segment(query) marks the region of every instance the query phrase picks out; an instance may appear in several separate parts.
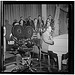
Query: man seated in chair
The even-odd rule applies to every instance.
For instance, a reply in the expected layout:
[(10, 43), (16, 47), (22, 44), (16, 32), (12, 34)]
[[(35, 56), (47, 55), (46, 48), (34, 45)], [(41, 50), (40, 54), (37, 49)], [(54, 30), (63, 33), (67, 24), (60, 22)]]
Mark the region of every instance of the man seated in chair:
[[(42, 49), (45, 53), (46, 51), (47, 53), (48, 48), (49, 45), (53, 45), (54, 43), (53, 39), (52, 41), (51, 31), (51, 27), (49, 23), (47, 25), (47, 29), (46, 30), (43, 34), (42, 36), (43, 36)], [(49, 53), (50, 59), (50, 63), (52, 66), (52, 68), (56, 66), (55, 65), (57, 61), (57, 54), (56, 54), (51, 51), (48, 52)]]

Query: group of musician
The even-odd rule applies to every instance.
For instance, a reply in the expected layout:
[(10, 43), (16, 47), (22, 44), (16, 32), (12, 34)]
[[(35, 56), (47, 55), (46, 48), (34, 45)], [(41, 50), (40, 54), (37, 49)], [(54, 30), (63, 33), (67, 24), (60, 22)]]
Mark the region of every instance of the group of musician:
[(49, 27), (51, 27), (51, 31), (55, 30), (54, 29), (54, 21), (51, 15), (49, 15), (46, 21), (46, 22), (45, 24), (41, 16), (39, 15), (38, 14), (38, 18), (34, 18), (33, 21), (31, 16), (30, 16), (24, 20), (23, 16), (21, 16), (19, 22), (16, 21), (18, 20), (14, 20), (13, 25), (13, 26), (16, 25), (27, 26), (31, 26), (34, 30), (38, 32), (43, 30), (44, 28), (45, 30)]
[[(21, 26), (31, 26), (33, 28), (34, 32), (37, 32), (37, 35), (40, 32), (44, 33), (42, 35), (43, 38), (42, 39), (44, 41), (44, 43), (42, 43), (43, 46), (45, 47), (43, 49), (45, 48), (45, 51), (46, 51), (46, 43), (47, 45), (54, 45), (53, 36), (52, 35), (53, 35), (53, 32), (55, 28), (54, 28), (54, 21), (51, 15), (48, 16), (47, 20), (46, 20), (46, 23), (43, 21), (42, 17), (39, 15), (38, 18), (34, 18), (34, 20), (33, 21), (31, 16), (28, 17), (28, 18), (26, 18), (24, 21), (23, 16), (21, 16), (19, 22), (16, 20), (13, 22), (13, 26), (15, 26), (15, 25), (21, 25)], [(51, 58), (53, 58), (53, 56), (55, 61), (57, 61), (57, 54), (52, 51), (49, 51), (49, 54)], [(40, 42), (38, 43), (38, 41), (34, 39), (37, 45), (38, 44), (37, 46), (38, 46), (38, 49), (42, 48), (41, 46), (41, 43)], [(41, 33), (40, 33), (40, 36), (41, 36)], [(17, 56), (19, 58), (19, 56)], [(39, 48), (39, 47), (41, 47)], [(43, 31), (43, 32), (42, 31)], [(39, 45), (39, 46), (38, 45)], [(47, 48), (48, 49), (48, 48)], [(44, 51), (44, 50), (43, 50)]]
[[(47, 18), (46, 23), (43, 21), (42, 17), (39, 15), (38, 18), (34, 18), (34, 20), (32, 20), (31, 16), (28, 17), (28, 19), (24, 20), (23, 17), (20, 17), (20, 19), (18, 23), (17, 20), (16, 20), (13, 22), (13, 26), (15, 26), (15, 25), (21, 25), (21, 26), (31, 26), (33, 29), (34, 32), (36, 32), (38, 36), (37, 36), (39, 39), (34, 39), (35, 43), (38, 48), (40, 50), (40, 48), (42, 48), (42, 45), (44, 45), (45, 46), (45, 44), (52, 45), (54, 44), (54, 41), (52, 40), (52, 35), (51, 32), (53, 32), (54, 31), (54, 21), (51, 15), (48, 16), (48, 18)], [(20, 56), (17, 55), (17, 58), (16, 59), (19, 62), (18, 58), (20, 58)], [(40, 36), (44, 37), (42, 38), (42, 40), (40, 39)], [(44, 42), (45, 44), (42, 43), (42, 40), (44, 40)], [(44, 23), (45, 23), (45, 24)], [(48, 48), (47, 48), (48, 49)]]

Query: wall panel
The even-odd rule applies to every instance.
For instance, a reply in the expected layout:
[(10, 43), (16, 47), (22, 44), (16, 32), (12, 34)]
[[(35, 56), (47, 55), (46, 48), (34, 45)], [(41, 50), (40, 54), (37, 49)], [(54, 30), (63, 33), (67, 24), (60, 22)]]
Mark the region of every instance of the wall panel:
[(68, 29), (67, 18), (67, 13), (61, 10), (60, 9), (60, 13), (59, 22), (59, 34), (62, 35), (63, 34), (67, 34), (68, 33)]
[[(39, 4), (5, 4), (4, 7), (4, 25), (6, 25), (7, 33), (6, 38), (10, 39), (9, 38), (9, 34), (11, 33), (11, 27), (13, 26), (11, 26), (15, 18), (16, 19), (19, 21), (20, 20), (20, 16), (23, 16), (24, 19), (28, 17), (29, 16), (33, 17), (31, 18), (33, 19), (38, 17), (39, 14), (40, 16), (42, 12), (41, 11), (41, 5)], [(7, 23), (5, 23), (5, 20), (10, 21)]]
[(4, 23), (6, 19), (7, 20), (8, 20), (10, 24), (12, 24), (14, 19), (17, 19), (19, 21), (21, 15), (22, 17), (23, 15), (24, 19), (28, 17), (29, 16), (31, 16), (33, 20), (35, 17), (38, 17), (38, 15), (41, 15), (41, 5), (39, 4), (5, 4), (4, 7)]
[(54, 19), (55, 13), (56, 5), (54, 4), (47, 4), (47, 18), (50, 14)]

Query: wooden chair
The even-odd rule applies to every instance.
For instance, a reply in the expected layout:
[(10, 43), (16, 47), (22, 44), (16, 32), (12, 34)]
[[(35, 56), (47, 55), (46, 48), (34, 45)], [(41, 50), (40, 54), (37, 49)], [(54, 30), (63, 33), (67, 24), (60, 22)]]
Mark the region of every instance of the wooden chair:
[[(43, 65), (46, 66), (47, 69), (48, 67), (48, 71), (52, 71), (50, 69), (50, 57), (47, 50), (48, 50), (48, 46), (50, 45), (46, 44), (42, 39), (42, 48), (40, 50), (40, 58), (42, 59), (41, 66), (44, 61), (45, 63), (46, 58), (48, 62), (46, 62), (48, 63)], [(47, 59), (46, 57), (47, 55)]]

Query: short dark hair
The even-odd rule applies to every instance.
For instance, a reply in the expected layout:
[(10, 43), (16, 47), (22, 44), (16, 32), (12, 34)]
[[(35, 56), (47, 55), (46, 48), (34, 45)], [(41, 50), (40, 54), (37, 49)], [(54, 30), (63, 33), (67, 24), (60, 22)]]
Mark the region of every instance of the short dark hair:
[(24, 16), (19, 17), (22, 18)]
[(51, 16), (52, 17), (50, 14), (48, 17)]
[(36, 19), (38, 18), (34, 18), (34, 20)]
[(49, 19), (48, 17), (47, 20)]
[(41, 15), (38, 15), (38, 17), (41, 17)]
[(51, 16), (51, 20), (52, 19), (54, 18), (50, 15), (47, 17)]
[(30, 15), (29, 17), (31, 17)]

